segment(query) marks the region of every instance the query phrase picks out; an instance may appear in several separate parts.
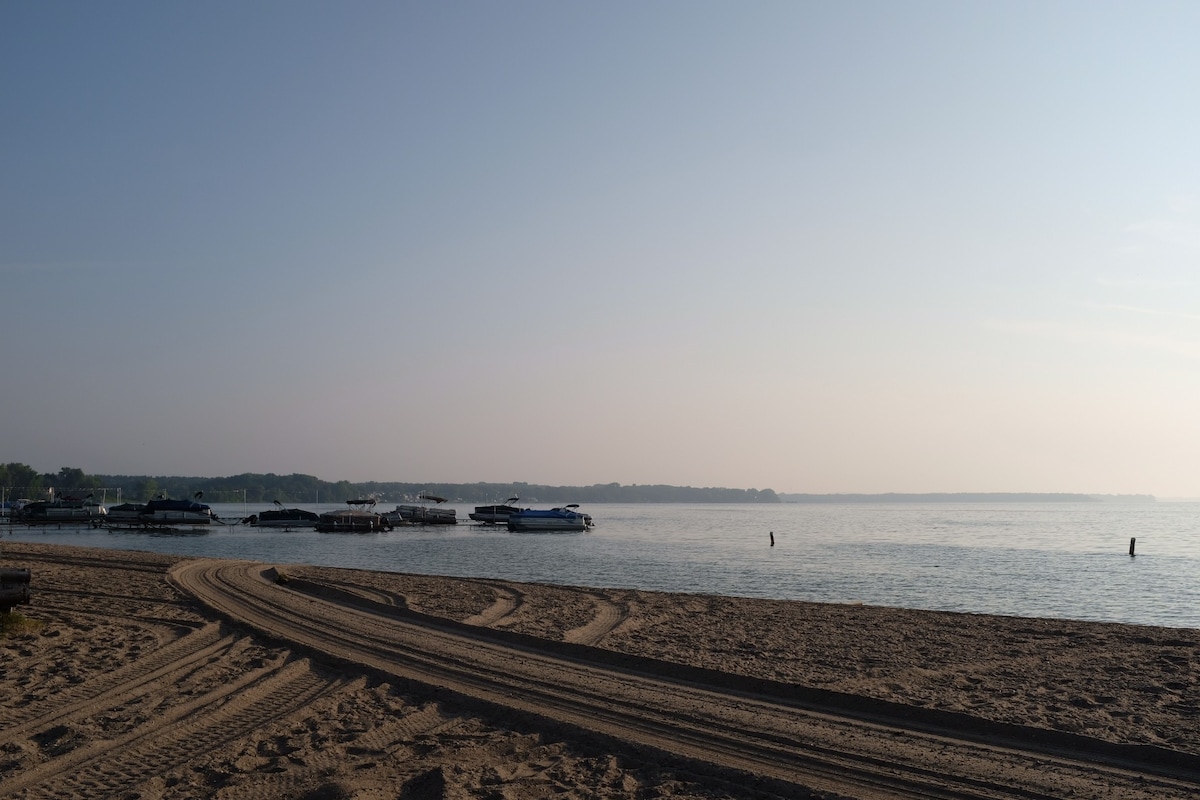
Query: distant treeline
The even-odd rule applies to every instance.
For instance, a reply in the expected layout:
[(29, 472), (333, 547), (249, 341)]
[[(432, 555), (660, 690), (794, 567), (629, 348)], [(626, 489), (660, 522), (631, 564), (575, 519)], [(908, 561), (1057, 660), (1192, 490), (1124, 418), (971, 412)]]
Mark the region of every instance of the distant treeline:
[(784, 493), (779, 495), (781, 501), (787, 503), (964, 503), (987, 502), (1155, 502), (1156, 498), (1151, 495), (1099, 495), (1072, 493), (916, 493), (850, 494), (806, 494)]
[(614, 503), (780, 503), (780, 498), (773, 490), (680, 487), (664, 485), (624, 485), (612, 483), (578, 487), (517, 483), (424, 483), (323, 481), (313, 476), (298, 474), (287, 475), (246, 473), (220, 478), (166, 476), (90, 475), (76, 468), (64, 468), (57, 473), (39, 474), (23, 464), (0, 465), (0, 486), (5, 487), (5, 498), (41, 499), (51, 487), (59, 496), (94, 494), (114, 503), (118, 491), (124, 501), (145, 501), (159, 494), (175, 498), (190, 497), (201, 491), (205, 502), (269, 504), (276, 500), (282, 503), (336, 504), (352, 499), (372, 497), (382, 502), (414, 501), (420, 493), (429, 493), (453, 502), (487, 504), (519, 496), (521, 504)]

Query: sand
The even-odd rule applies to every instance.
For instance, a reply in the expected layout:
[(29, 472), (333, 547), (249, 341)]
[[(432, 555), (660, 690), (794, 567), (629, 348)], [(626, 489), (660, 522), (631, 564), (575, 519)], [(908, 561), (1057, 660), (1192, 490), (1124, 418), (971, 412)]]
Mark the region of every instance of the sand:
[[(712, 741), (689, 753), (661, 733), (624, 736), (619, 727), (541, 719), (527, 698), (483, 702), (400, 673), (357, 667), (351, 655), (270, 635), (200, 602), (169, 571), (183, 560), (157, 554), (4, 542), (0, 546), (0, 565), (32, 568), (33, 604), (17, 609), (37, 627), (0, 638), (0, 793), (7, 797), (236, 798), (719, 798), (829, 796), (907, 796), (903, 791), (805, 783), (740, 756), (723, 767), (704, 768)], [(1200, 790), (1189, 770), (1200, 749), (1200, 632), (1191, 630), (611, 589), (593, 589), (274, 564), (282, 582), (414, 613), (512, 637), (519, 659), (524, 636), (555, 644), (554, 657), (591, 652), (626, 655), (659, 680), (684, 667), (736, 688), (747, 680), (875, 701), (880, 709), (938, 712), (986, 733), (991, 722), (1071, 735), (1070, 741), (1152, 746), (1145, 752), (1180, 755), (1182, 786), (1124, 766), (1130, 781), (1150, 781), (1141, 797), (1183, 797)], [(1111, 775), (1042, 785), (1037, 796), (1134, 797), (1134, 790), (1115, 788)]]

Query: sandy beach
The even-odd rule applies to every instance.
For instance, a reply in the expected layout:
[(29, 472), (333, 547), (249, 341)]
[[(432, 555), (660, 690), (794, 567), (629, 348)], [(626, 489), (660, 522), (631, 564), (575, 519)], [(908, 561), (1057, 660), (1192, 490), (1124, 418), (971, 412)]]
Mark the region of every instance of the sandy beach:
[[(33, 624), (0, 640), (0, 792), (9, 797), (236, 798), (513, 798), (1014, 797), (1188, 797), (1200, 792), (1200, 631), (624, 590), (606, 590), (284, 565), (196, 565), (171, 556), (3, 541), (0, 564), (33, 569), (33, 604), (17, 610)], [(831, 749), (863, 766), (821, 767), (808, 756)], [(936, 777), (941, 795), (923, 787), (935, 779), (887, 777), (903, 769)], [(917, 770), (933, 736), (948, 749)], [(245, 598), (278, 598), (278, 612)], [(283, 614), (313, 621), (308, 634)], [(418, 625), (407, 640), (391, 629)]]

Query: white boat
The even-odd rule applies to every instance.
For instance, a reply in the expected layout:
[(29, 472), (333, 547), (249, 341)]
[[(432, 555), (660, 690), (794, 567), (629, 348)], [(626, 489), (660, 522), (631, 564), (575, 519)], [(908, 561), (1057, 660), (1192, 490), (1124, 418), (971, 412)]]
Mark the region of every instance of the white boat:
[(507, 519), (508, 530), (514, 532), (583, 532), (594, 526), (590, 515), (576, 511), (578, 504), (570, 504), (565, 506), (546, 510), (525, 509), (509, 515)]
[(469, 514), (470, 519), (479, 523), (501, 525), (506, 524), (510, 515), (523, 510), (513, 505), (519, 501), (519, 497), (506, 498), (503, 504), (498, 504), (475, 507), (474, 511)]

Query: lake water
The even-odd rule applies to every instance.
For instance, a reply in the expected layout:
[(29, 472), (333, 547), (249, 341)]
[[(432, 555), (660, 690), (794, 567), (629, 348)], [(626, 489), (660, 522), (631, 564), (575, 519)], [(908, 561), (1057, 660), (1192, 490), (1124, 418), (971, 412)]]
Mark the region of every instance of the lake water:
[[(155, 535), (91, 529), (0, 527), (2, 539), (261, 561), (580, 585), (887, 606), (1200, 628), (1200, 503), (1158, 501), (1154, 503), (788, 504), (746, 505), (672, 504), (595, 504), (582, 509), (593, 516), (597, 527), (585, 534), (509, 534), (506, 529), (465, 524), (472, 506), (455, 505), (462, 522), (458, 526), (401, 528), (380, 534), (328, 534), (213, 525), (202, 535)], [(268, 508), (264, 505), (212, 505), (222, 519), (232, 521)], [(1136, 558), (1127, 554), (1132, 537), (1137, 537)]]

